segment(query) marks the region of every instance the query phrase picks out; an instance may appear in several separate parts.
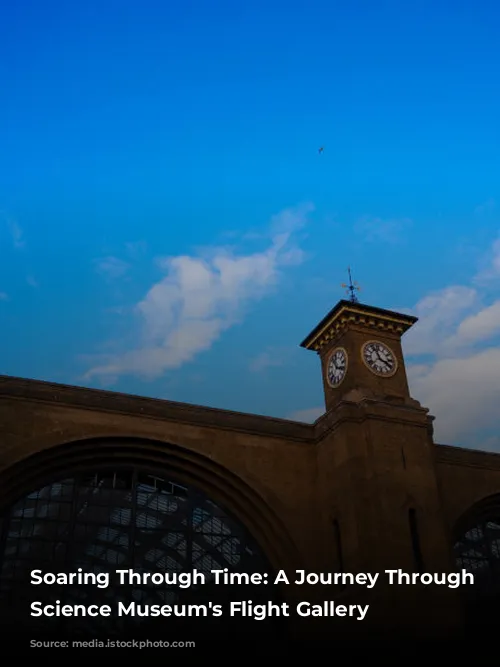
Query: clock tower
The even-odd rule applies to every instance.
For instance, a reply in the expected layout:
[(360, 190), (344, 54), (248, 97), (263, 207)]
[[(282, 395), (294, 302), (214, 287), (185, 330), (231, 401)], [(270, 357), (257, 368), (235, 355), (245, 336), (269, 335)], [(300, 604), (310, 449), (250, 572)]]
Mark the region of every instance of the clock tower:
[(368, 398), (377, 398), (399, 402), (410, 400), (409, 390), (401, 344), (401, 336), (417, 321), (416, 317), (361, 304), (356, 300), (340, 300), (336, 305), (305, 339), (300, 346), (315, 351), (320, 355), (326, 407), (330, 409), (353, 392), (357, 392)]
[[(320, 567), (345, 567), (352, 572), (384, 571), (398, 568), (405, 572), (448, 572), (453, 566), (441, 504), (432, 429), (433, 418), (421, 404), (410, 396), (401, 341), (402, 336), (417, 321), (416, 317), (359, 303), (352, 280), (348, 287), (352, 297), (340, 301), (302, 342), (301, 346), (317, 352), (320, 358), (327, 412), (318, 426), (324, 431), (317, 450), (318, 466), (315, 488), (324, 500), (323, 520), (330, 525), (331, 550)], [(375, 627), (382, 617), (384, 626), (396, 628), (403, 624), (418, 623), (422, 614), (434, 613), (454, 618), (445, 601), (433, 595), (431, 604), (428, 590), (424, 587), (391, 586), (379, 584), (378, 617), (373, 616)]]

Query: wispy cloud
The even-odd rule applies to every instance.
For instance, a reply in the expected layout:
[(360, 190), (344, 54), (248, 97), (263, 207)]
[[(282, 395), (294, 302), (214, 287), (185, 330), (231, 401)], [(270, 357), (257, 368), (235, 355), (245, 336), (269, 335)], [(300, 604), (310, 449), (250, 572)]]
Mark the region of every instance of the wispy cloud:
[(134, 259), (143, 255), (148, 251), (148, 244), (144, 241), (139, 241), (135, 242), (130, 242), (125, 244), (125, 248), (128, 256)]
[(98, 273), (110, 279), (116, 279), (125, 275), (128, 271), (130, 267), (130, 264), (121, 259), (113, 256), (108, 256), (95, 260), (95, 267)]
[(27, 275), (29, 276), (26, 276), (26, 282), (30, 287), (34, 288), (38, 288), (39, 286), (39, 284), (35, 277), (31, 275)]
[(389, 219), (385, 219), (377, 217), (364, 216), (355, 223), (354, 230), (359, 236), (362, 236), (364, 241), (369, 242), (381, 242), (391, 244), (398, 244), (404, 241), (406, 232), (412, 226), (412, 222), (409, 218)]
[(481, 216), (493, 212), (496, 208), (496, 203), (494, 199), (491, 198), (477, 206), (474, 210), (474, 215)]
[(8, 294), (5, 292), (1, 292), (0, 290), (0, 301), (5, 301), (9, 300)]
[(250, 360), (249, 365), (249, 370), (254, 373), (261, 373), (271, 368), (284, 366), (286, 364), (288, 355), (286, 350), (275, 348), (274, 348), (263, 351)]
[(17, 249), (21, 249), (25, 247), (24, 233), (18, 222), (13, 219), (9, 216), (4, 213), (2, 216), (6, 222), (7, 226), (13, 245)]
[(157, 262), (166, 276), (150, 288), (144, 297), (136, 306), (135, 313), (139, 328), (137, 343), (120, 354), (104, 358), (86, 373), (85, 379), (100, 378), (105, 381), (124, 375), (135, 375), (152, 379), (162, 376), (168, 369), (177, 368), (190, 361), (198, 354), (209, 349), (224, 332), (242, 319), (249, 304), (265, 297), (277, 286), (283, 269), (303, 261), (303, 254), (294, 234), (306, 224), (312, 206), (308, 204), (293, 209), (289, 209), (272, 218), (268, 231), (265, 250), (249, 254), (239, 254), (228, 248), (205, 248), (201, 254), (162, 258)]
[(489, 283), (494, 283), (500, 280), (500, 233), (498, 237), (493, 243), (489, 249), (484, 255), (481, 261), (481, 267), (477, 274), (474, 277), (472, 283), (481, 286), (485, 286)]

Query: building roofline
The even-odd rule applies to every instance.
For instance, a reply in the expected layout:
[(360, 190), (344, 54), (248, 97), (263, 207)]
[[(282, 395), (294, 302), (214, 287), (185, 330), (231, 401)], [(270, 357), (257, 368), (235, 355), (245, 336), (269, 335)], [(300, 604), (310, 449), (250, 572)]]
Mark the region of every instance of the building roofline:
[(113, 412), (148, 418), (161, 419), (217, 428), (300, 441), (310, 441), (314, 439), (314, 425), (291, 420), (249, 413), (245, 413), (198, 405), (136, 395), (70, 385), (60, 384), (47, 381), (0, 375), (0, 399), (7, 398), (48, 403), (55, 407), (59, 405), (104, 412)]

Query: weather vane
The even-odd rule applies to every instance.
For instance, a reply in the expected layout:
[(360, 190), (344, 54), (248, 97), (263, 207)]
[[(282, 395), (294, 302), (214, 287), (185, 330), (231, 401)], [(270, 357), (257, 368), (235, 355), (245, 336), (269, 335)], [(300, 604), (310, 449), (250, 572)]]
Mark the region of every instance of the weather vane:
[(341, 285), (346, 291), (350, 296), (350, 301), (354, 303), (358, 303), (358, 299), (356, 295), (356, 291), (360, 291), (360, 287), (356, 281), (353, 282), (350, 267), (348, 267), (349, 284), (343, 283)]

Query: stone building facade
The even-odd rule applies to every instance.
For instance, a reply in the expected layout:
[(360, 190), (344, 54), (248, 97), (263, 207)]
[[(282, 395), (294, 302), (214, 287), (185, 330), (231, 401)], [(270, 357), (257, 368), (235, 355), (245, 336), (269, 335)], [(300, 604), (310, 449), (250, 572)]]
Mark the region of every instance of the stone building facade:
[[(400, 338), (417, 320), (409, 316), (344, 300), (335, 307), (301, 344), (320, 356), (326, 411), (314, 425), (0, 375), (0, 421), (1, 603), (9, 610), (33, 566), (58, 563), (86, 568), (126, 566), (165, 570), (225, 568), (237, 571), (381, 572), (398, 568), (406, 572), (474, 572), (476, 584), (455, 589), (425, 586), (329, 587), (278, 586), (280, 599), (290, 602), (335, 600), (338, 604), (369, 603), (376, 612), (363, 621), (363, 629), (401, 631), (418, 626), (424, 632), (452, 632), (469, 622), (494, 618), (500, 559), (500, 455), (435, 444), (430, 411), (410, 396)], [(291, 620), (287, 628), (295, 633), (329, 633), (330, 618), (316, 624)], [(142, 601), (157, 593), (143, 590), (136, 593)], [(161, 600), (168, 602), (174, 594), (167, 592)]]

